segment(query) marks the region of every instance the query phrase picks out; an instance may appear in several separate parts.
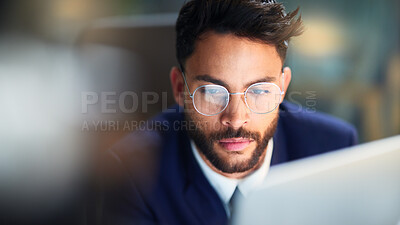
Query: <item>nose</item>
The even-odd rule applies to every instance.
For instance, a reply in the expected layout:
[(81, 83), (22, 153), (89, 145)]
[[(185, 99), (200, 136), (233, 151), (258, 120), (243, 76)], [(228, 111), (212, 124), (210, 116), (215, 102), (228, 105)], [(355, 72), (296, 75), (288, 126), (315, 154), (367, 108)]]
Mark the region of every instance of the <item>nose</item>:
[(221, 114), (221, 123), (225, 126), (229, 126), (235, 129), (239, 129), (241, 127), (245, 126), (249, 121), (249, 115), (250, 111), (245, 103), (243, 95), (231, 95), (230, 101), (227, 107)]

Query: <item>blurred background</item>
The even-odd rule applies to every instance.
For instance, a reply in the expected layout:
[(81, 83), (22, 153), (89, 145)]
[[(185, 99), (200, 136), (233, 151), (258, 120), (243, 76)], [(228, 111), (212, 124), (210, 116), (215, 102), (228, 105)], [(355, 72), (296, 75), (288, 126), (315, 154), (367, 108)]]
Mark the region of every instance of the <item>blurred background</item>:
[[(0, 224), (9, 224), (13, 221), (26, 222), (38, 221), (56, 224), (90, 224), (95, 222), (83, 215), (89, 210), (81, 202), (91, 166), (96, 163), (96, 153), (104, 151), (125, 134), (136, 129), (142, 121), (167, 108), (173, 101), (168, 75), (171, 67), (176, 65), (174, 24), (184, 0), (2, 0), (0, 4), (0, 146)], [(338, 0), (334, 1), (286, 0), (284, 4), (289, 12), (300, 6), (306, 29), (304, 34), (290, 43), (286, 64), (292, 68), (293, 76), (287, 99), (297, 104), (311, 113), (317, 110), (334, 115), (355, 125), (359, 133), (359, 141), (363, 143), (399, 134), (400, 128), (400, 2), (396, 0)]]

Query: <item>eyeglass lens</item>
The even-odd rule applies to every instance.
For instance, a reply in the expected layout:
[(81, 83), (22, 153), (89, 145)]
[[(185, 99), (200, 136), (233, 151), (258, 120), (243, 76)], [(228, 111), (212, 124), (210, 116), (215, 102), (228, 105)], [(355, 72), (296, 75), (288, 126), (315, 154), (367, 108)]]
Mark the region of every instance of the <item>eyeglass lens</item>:
[[(259, 83), (251, 86), (246, 90), (245, 95), (245, 99), (246, 103), (250, 110), (256, 113), (267, 113), (273, 111), (279, 104), (281, 96), (279, 87), (271, 83)], [(215, 115), (221, 113), (227, 106), (229, 102), (229, 93), (226, 89), (221, 86), (215, 85), (206, 85), (198, 88), (193, 95), (193, 102), (196, 109), (201, 113), (205, 115)]]

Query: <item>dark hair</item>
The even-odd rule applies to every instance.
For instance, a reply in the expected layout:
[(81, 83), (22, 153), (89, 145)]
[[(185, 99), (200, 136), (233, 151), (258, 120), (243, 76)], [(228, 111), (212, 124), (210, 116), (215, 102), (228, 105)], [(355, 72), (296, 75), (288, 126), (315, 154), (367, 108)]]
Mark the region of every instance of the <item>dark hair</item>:
[(186, 60), (193, 52), (195, 48), (195, 42), (203, 34), (208, 31), (214, 31), (218, 33), (231, 33), (237, 36), (248, 38), (252, 40), (274, 45), (283, 63), (284, 62), (288, 45), (288, 42), (290, 38), (301, 34), (303, 29), (300, 15), (297, 19), (294, 19), (300, 8), (290, 13), (286, 14), (283, 5), (273, 0), (190, 0), (181, 9), (176, 24), (176, 52), (178, 61), (180, 66), (184, 66)]

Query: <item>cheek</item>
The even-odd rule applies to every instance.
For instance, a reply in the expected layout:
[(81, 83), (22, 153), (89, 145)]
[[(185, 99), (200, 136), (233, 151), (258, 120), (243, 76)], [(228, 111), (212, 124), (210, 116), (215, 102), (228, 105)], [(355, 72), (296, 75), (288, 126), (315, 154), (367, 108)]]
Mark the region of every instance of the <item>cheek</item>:
[(207, 118), (202, 118), (199, 120), (199, 124), (201, 124), (201, 129), (203, 132), (208, 134), (216, 132), (222, 129), (222, 125), (219, 122), (217, 118), (218, 117), (205, 117)]
[(186, 90), (183, 94), (183, 100), (184, 108), (187, 110), (194, 110), (194, 108), (192, 98), (191, 99), (188, 92), (187, 94)]
[(273, 112), (268, 114), (263, 115), (261, 114), (253, 114), (251, 118), (251, 126), (254, 126), (250, 128), (249, 129), (260, 132), (262, 135), (268, 128), (269, 130), (270, 126), (278, 116), (277, 110)]
[(207, 134), (214, 132), (220, 128), (220, 124), (218, 122), (218, 117), (216, 116), (204, 116), (200, 114), (192, 107), (192, 109), (188, 109), (186, 112), (187, 115), (189, 115), (193, 122), (198, 126), (195, 127), (204, 133)]

